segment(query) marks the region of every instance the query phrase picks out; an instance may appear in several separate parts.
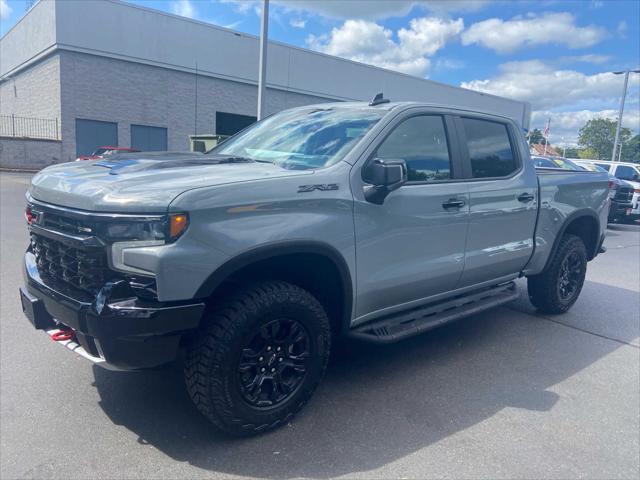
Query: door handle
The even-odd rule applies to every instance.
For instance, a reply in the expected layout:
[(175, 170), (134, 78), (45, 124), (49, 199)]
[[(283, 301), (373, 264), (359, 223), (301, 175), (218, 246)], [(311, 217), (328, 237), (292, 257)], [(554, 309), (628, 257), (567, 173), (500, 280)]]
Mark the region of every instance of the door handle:
[(465, 205), (465, 201), (461, 199), (451, 198), (443, 203), (442, 206), (444, 209), (455, 208), (461, 208)]
[(518, 201), (524, 203), (530, 202), (531, 201), (535, 198), (533, 194), (527, 193), (526, 192), (521, 194), (517, 197), (517, 199)]

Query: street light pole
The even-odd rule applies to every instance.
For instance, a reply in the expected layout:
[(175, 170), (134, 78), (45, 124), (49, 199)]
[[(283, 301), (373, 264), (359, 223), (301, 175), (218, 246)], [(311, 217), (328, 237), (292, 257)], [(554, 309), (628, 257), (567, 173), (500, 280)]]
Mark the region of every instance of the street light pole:
[(625, 74), (623, 90), (620, 103), (618, 119), (613, 149), (612, 154), (612, 161), (615, 162), (616, 160), (616, 156), (619, 140), (621, 128), (622, 119), (628, 84), (628, 79), (631, 72), (635, 73), (639, 73), (640, 69), (636, 70), (630, 70), (615, 72), (611, 72), (616, 75)]
[(264, 114), (264, 103), (266, 84), (267, 62), (268, 30), (268, 14), (269, 0), (263, 0), (261, 23), (259, 63), (258, 94), (257, 116), (257, 120), (261, 120)]

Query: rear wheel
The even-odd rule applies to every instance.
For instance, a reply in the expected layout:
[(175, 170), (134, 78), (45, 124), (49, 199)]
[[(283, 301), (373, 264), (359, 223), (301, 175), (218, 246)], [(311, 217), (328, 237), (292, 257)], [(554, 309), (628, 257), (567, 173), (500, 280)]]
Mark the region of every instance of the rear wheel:
[(320, 303), (306, 290), (286, 282), (269, 281), (248, 288), (224, 304), (212, 310), (198, 336), (189, 347), (185, 361), (185, 377), (188, 390), (197, 408), (217, 427), (230, 434), (247, 435), (268, 430), (288, 422), (310, 397), (324, 374), (330, 351), (330, 328), (327, 316)]
[(555, 314), (564, 313), (573, 305), (578, 298), (582, 289), (586, 275), (587, 257), (586, 249), (582, 240), (574, 235), (567, 234), (560, 240), (560, 244), (546, 270), (539, 275), (528, 277), (528, 292), (531, 303), (542, 312)]

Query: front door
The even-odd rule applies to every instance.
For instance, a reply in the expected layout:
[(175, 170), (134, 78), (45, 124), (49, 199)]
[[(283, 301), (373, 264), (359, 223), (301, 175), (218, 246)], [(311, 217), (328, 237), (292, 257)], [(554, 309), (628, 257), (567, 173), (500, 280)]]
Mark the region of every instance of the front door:
[(408, 168), (408, 183), (390, 194), (381, 205), (370, 204), (356, 195), (355, 217), (357, 284), (356, 317), (358, 323), (378, 315), (420, 304), (423, 299), (455, 288), (463, 271), (465, 245), (469, 207), (468, 183), (456, 182), (458, 148), (451, 148), (454, 127), (450, 118), (442, 115), (412, 113), (391, 123), (384, 139), (367, 158), (404, 159)]

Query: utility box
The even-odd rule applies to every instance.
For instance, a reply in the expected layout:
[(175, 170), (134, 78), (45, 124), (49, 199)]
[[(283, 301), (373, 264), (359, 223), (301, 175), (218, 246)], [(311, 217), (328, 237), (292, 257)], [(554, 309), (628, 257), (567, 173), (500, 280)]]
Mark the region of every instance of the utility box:
[(203, 134), (197, 135), (189, 135), (189, 151), (199, 152), (203, 153), (211, 149), (228, 138), (230, 137), (227, 135)]

